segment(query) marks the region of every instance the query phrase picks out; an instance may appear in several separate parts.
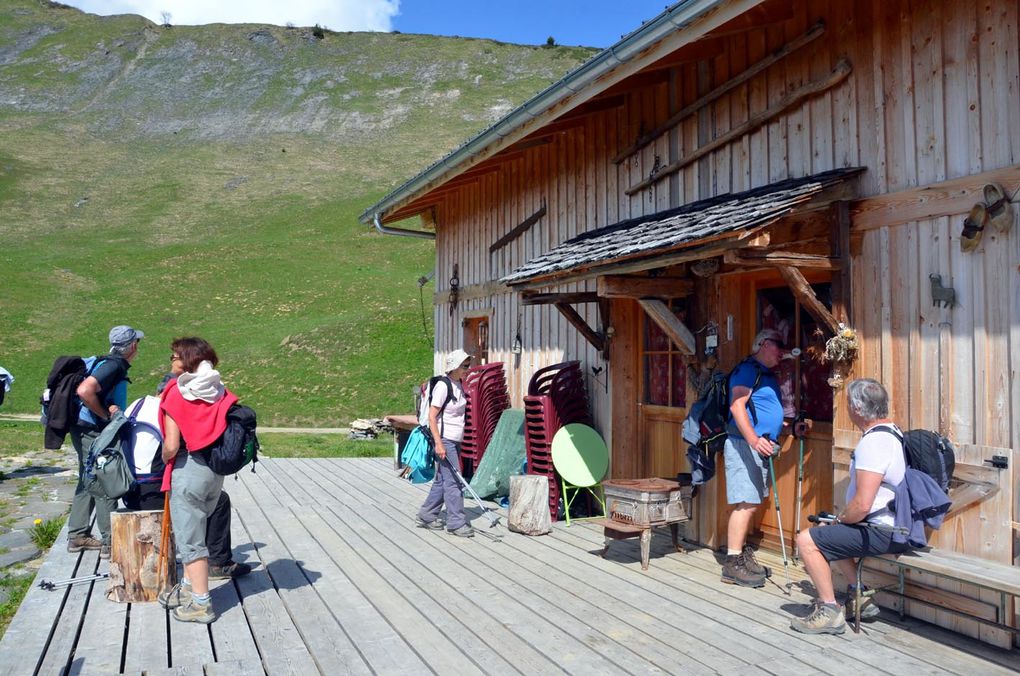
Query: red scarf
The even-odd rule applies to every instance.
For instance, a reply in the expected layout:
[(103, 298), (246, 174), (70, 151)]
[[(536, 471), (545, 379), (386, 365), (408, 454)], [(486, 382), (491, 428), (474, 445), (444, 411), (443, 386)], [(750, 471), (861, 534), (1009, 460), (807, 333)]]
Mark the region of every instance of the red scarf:
[[(195, 452), (209, 446), (223, 434), (227, 425), (226, 415), (230, 406), (237, 402), (238, 398), (228, 390), (217, 402), (211, 404), (200, 400), (191, 401), (184, 399), (177, 387), (177, 382), (175, 378), (166, 384), (161, 396), (159, 419), (161, 433), (165, 438), (165, 415), (169, 414), (180, 429), (182, 439), (189, 452)], [(169, 490), (174, 458), (167, 463), (163, 478), (162, 491)]]

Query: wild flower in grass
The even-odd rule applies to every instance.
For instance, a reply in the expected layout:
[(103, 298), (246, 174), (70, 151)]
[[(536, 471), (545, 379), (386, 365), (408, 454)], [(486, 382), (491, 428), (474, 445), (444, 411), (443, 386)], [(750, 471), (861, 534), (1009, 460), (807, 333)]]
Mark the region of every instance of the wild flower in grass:
[(44, 521), (40, 518), (35, 519), (33, 525), (29, 530), (29, 535), (31, 539), (36, 545), (42, 549), (47, 549), (53, 545), (63, 526), (64, 517), (59, 517)]

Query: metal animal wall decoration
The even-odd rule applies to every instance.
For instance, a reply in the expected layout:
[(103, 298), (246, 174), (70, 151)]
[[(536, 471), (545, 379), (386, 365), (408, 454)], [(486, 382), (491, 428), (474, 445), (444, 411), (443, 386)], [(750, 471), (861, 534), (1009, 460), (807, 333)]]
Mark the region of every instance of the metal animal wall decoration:
[(931, 287), (933, 306), (940, 306), (940, 302), (943, 307), (951, 308), (955, 306), (956, 302), (956, 293), (954, 288), (950, 287), (946, 287), (942, 285), (941, 275), (932, 272), (929, 276)]

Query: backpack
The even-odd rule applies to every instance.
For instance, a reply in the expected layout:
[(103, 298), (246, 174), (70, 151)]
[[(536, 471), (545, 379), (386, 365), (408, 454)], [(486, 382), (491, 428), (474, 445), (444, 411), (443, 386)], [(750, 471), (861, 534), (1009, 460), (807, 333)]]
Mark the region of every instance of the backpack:
[(255, 411), (249, 407), (234, 403), (227, 411), (227, 426), (220, 438), (211, 445), (201, 450), (208, 466), (217, 474), (227, 476), (234, 474), (250, 462), (254, 473), (260, 446), (256, 433), (257, 420)]
[(93, 442), (89, 450), (85, 465), (84, 487), (89, 494), (99, 498), (118, 499), (127, 493), (134, 482), (133, 474), (121, 448), (120, 434), (128, 419), (119, 410), (111, 419), (103, 431)]
[(162, 436), (158, 421), (159, 397), (147, 395), (130, 404), (126, 423), (121, 434), (122, 448), (136, 482), (140, 484), (161, 482), (164, 466), (161, 456)]
[(425, 426), (419, 426), (414, 428), (408, 437), (401, 454), (400, 460), (404, 467), (399, 475), (405, 477), (413, 484), (425, 483), (434, 479), (435, 473), (435, 455), (431, 434)]
[[(698, 400), (692, 405), (689, 413), (683, 424), (682, 435), (685, 441), (706, 451), (715, 452), (721, 450), (727, 434), (726, 429), (731, 418), (730, 407), (730, 380), (738, 368), (748, 361), (756, 367), (756, 377), (752, 387), (752, 393), (758, 390), (765, 369), (753, 357), (748, 357), (726, 374), (718, 372), (714, 373)], [(756, 424), (757, 416), (753, 402), (749, 402), (749, 413)]]
[(947, 495), (955, 467), (955, 448), (949, 439), (933, 431), (922, 429), (909, 430), (901, 435), (892, 428), (880, 424), (867, 432), (868, 434), (876, 430), (886, 431), (896, 437), (903, 447), (907, 467), (920, 471), (932, 478)]
[(455, 400), (452, 383), (451, 379), (446, 375), (438, 375), (432, 377), (422, 383), (419, 389), (419, 399), (420, 403), (418, 413), (418, 423), (428, 428), (428, 412), (434, 388), (437, 383), (441, 381), (445, 381), (447, 388), (447, 396), (440, 408), (439, 420), (442, 425), (442, 413), (451, 400)]

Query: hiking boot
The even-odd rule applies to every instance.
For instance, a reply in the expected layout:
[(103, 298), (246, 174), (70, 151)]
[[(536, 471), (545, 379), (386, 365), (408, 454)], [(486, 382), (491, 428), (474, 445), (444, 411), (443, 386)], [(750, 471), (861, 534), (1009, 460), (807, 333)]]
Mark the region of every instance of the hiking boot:
[(467, 524), (466, 524), (454, 530), (449, 530), (450, 534), (461, 537), (473, 537), (475, 533), (473, 527)]
[(440, 530), (444, 527), (442, 522), (438, 519), (430, 521), (425, 521), (420, 517), (416, 517), (415, 521), (416, 527), (432, 530)]
[(106, 559), (111, 559), (111, 545), (108, 543), (103, 543), (100, 549), (99, 559)]
[[(861, 621), (875, 621), (881, 614), (881, 610), (879, 606), (874, 603), (873, 597), (862, 598), (861, 613), (860, 617)], [(854, 587), (848, 585), (846, 595), (846, 619), (852, 621), (854, 617), (854, 607), (856, 599)], [(862, 591), (867, 591), (868, 587), (864, 586)]]
[(741, 554), (745, 568), (751, 573), (755, 575), (768, 576), (767, 568), (759, 563), (755, 557), (754, 550), (749, 544), (745, 544), (742, 549), (742, 554)]
[(205, 624), (209, 624), (216, 620), (216, 615), (213, 610), (211, 602), (203, 604), (196, 603), (192, 597), (187, 604), (179, 606), (173, 610), (172, 614), (176, 620), (184, 622), (193, 622)]
[(846, 624), (843, 610), (838, 606), (833, 606), (817, 603), (812, 613), (804, 618), (795, 618), (791, 621), (790, 628), (800, 633), (811, 634), (841, 634), (845, 632)]
[(721, 581), (725, 583), (755, 588), (764, 586), (766, 580), (764, 573), (754, 573), (749, 570), (745, 563), (743, 555), (727, 556), (722, 571)]
[(90, 535), (80, 535), (69, 538), (67, 550), (70, 553), (76, 553), (85, 550), (102, 550), (103, 543)]
[(190, 584), (181, 582), (173, 586), (170, 590), (162, 592), (158, 595), (158, 601), (164, 607), (170, 609), (174, 609), (190, 603), (192, 599), (192, 588)]
[(253, 570), (251, 566), (245, 563), (239, 563), (230, 561), (222, 566), (210, 564), (208, 577), (211, 579), (230, 579), (240, 577), (248, 574)]

